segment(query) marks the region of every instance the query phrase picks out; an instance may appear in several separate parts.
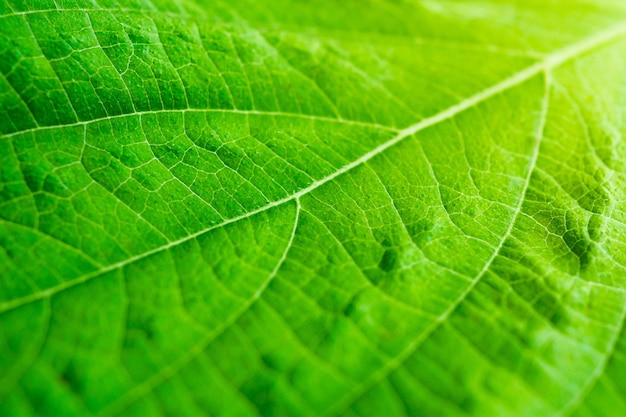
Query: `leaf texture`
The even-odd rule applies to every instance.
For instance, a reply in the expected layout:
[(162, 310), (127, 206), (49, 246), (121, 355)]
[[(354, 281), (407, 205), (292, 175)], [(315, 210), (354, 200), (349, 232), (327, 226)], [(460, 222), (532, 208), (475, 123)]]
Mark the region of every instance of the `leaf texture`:
[(626, 416), (626, 119), (626, 6), (620, 1), (567, 0), (284, 1), (10, 0), (0, 2), (0, 415), (13, 416), (309, 416)]

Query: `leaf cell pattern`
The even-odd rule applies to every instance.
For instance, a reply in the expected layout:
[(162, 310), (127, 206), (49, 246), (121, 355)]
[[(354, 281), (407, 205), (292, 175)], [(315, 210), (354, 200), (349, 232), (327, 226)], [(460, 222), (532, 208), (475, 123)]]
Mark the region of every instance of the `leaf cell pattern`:
[(618, 0), (345, 2), (248, 1), (0, 0), (0, 416), (374, 415), (405, 416), (421, 415), (610, 416), (626, 414), (626, 145), (624, 140), (626, 99), (626, 7)]

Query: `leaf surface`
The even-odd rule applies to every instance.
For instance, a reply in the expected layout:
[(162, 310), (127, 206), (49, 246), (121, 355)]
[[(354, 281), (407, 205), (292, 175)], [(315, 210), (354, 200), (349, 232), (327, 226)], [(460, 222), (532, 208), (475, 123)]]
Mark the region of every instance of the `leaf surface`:
[(626, 8), (620, 1), (348, 1), (338, 4), (325, 1), (40, 1), (0, 0), (0, 416), (191, 416), (195, 415), (576, 416), (626, 415), (626, 143), (622, 136), (626, 128)]

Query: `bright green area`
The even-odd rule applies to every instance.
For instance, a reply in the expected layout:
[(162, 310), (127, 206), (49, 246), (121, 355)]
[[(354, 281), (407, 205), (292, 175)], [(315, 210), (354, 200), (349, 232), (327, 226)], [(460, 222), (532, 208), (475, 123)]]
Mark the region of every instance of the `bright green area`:
[(166, 0), (0, 0), (0, 416), (23, 416), (621, 416), (626, 414), (626, 3), (619, 0), (420, 1)]

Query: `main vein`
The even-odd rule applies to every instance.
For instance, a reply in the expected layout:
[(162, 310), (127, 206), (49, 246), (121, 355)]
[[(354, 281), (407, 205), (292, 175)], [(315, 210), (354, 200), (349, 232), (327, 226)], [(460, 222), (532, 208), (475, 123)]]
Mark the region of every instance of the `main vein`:
[[(547, 72), (577, 57), (618, 39), (626, 35), (626, 21), (622, 23), (591, 36), (579, 42), (570, 45), (494, 85), (454, 105), (443, 111), (399, 131), (394, 137), (331, 174), (315, 182), (295, 193), (246, 213), (151, 250), (74, 279), (70, 280), (36, 293), (0, 304), (0, 313), (17, 308), (21, 306), (50, 296), (142, 259), (169, 249), (173, 247), (216, 229), (253, 216), (303, 196), (370, 160), (409, 137), (421, 131), (451, 118), (464, 111), (474, 107), (490, 98), (495, 96), (523, 83), (543, 72)], [(89, 122), (80, 122), (81, 125)]]

